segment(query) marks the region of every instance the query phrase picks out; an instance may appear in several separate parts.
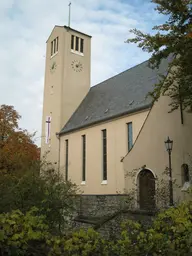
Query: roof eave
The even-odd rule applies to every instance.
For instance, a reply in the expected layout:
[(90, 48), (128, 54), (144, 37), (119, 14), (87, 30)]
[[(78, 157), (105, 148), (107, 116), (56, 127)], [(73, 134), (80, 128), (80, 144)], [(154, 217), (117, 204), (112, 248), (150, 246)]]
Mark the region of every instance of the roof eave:
[(88, 37), (91, 38), (93, 37), (89, 35), (74, 29), (68, 26), (64, 25), (64, 27), (65, 29), (73, 31)]
[(64, 26), (56, 25), (55, 25), (52, 30), (47, 40), (46, 39), (46, 44), (48, 42), (50, 37), (51, 37), (53, 30), (57, 27), (69, 30), (79, 33), (90, 38), (91, 38), (93, 37), (89, 35), (74, 29), (65, 25)]
[(54, 29), (57, 27), (64, 28), (64, 26), (55, 25), (52, 30), (47, 40), (46, 39), (46, 44), (48, 42), (52, 34)]
[(114, 119), (120, 117), (124, 116), (128, 114), (134, 113), (144, 110), (150, 109), (152, 107), (153, 103), (152, 102), (147, 104), (146, 105), (135, 108), (131, 110), (126, 111), (119, 114), (117, 114), (113, 116), (107, 117), (93, 122), (81, 125), (77, 127), (70, 129), (66, 131), (62, 131), (62, 130), (60, 131), (59, 136), (62, 136), (78, 130), (92, 126), (100, 123)]

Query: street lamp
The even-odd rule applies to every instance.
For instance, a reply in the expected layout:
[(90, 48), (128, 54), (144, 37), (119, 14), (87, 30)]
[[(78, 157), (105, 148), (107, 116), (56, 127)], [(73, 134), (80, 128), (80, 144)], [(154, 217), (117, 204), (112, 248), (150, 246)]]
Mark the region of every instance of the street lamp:
[(165, 142), (165, 146), (169, 156), (169, 188), (170, 202), (170, 206), (173, 206), (173, 190), (172, 175), (171, 157), (172, 147), (173, 149), (173, 140), (170, 140), (169, 136)]

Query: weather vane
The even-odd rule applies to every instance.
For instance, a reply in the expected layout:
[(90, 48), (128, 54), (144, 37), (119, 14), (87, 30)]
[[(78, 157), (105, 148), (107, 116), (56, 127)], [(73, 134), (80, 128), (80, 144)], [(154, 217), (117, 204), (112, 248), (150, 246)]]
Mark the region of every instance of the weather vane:
[(69, 14), (68, 23), (68, 27), (70, 27), (70, 23), (71, 15), (71, 3), (70, 1), (68, 7), (69, 5)]

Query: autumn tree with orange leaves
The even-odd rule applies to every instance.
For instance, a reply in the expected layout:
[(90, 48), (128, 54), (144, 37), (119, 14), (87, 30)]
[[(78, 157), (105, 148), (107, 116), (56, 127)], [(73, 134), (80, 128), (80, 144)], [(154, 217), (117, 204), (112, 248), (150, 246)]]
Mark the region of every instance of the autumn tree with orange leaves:
[(34, 161), (39, 160), (39, 150), (37, 146), (33, 142), (33, 135), (28, 133), (26, 130), (19, 128), (18, 122), (21, 117), (17, 111), (15, 110), (13, 106), (1, 105), (0, 110), (0, 170), (12, 171), (21, 169), (22, 168), (28, 166), (34, 162)]
[[(68, 181), (45, 161), (39, 161), (40, 151), (33, 141), (33, 134), (29, 134), (27, 131), (20, 128), (18, 123), (21, 117), (13, 106), (1, 105), (0, 108), (0, 193), (1, 197), (0, 204), (0, 213), (7, 213), (13, 210), (21, 211), (24, 214), (34, 207), (38, 209), (39, 213), (45, 217), (49, 230), (57, 234), (63, 233), (68, 227), (69, 221), (75, 208), (74, 207), (74, 199), (76, 198), (77, 186)], [(1, 243), (2, 241), (0, 233), (0, 256), (1, 254)], [(40, 168), (42, 175), (40, 176)]]

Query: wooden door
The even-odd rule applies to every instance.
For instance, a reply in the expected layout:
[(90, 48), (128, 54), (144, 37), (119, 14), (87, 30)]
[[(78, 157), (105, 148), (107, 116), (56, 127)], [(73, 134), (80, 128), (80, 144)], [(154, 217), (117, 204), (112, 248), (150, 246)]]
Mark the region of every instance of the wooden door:
[(154, 176), (152, 172), (148, 170), (142, 170), (139, 174), (139, 199), (140, 209), (150, 210), (155, 209), (155, 180)]

